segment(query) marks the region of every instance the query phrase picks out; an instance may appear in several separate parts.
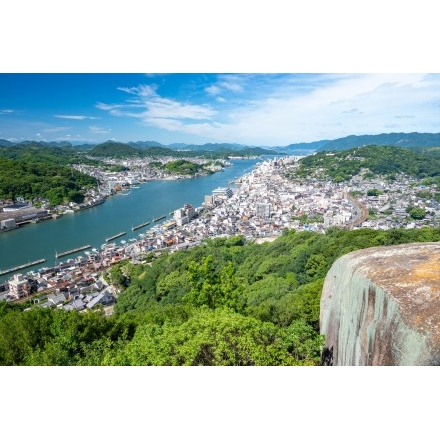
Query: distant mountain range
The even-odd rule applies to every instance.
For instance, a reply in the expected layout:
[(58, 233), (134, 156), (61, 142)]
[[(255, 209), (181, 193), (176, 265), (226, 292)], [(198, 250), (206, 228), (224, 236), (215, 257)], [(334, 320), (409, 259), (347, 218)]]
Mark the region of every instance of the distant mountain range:
[(342, 138), (329, 141), (318, 147), (316, 151), (344, 150), (367, 145), (396, 146), (411, 148), (422, 147), (436, 147), (440, 146), (440, 133), (422, 133), (414, 132), (412, 133), (387, 133), (375, 135), (363, 135), (357, 136), (353, 135)]
[(324, 151), (343, 150), (368, 145), (398, 146), (411, 148), (422, 147), (440, 147), (440, 133), (423, 133), (413, 132), (411, 133), (386, 133), (375, 135), (353, 135), (332, 140), (323, 140), (307, 143), (298, 143), (285, 146), (269, 147), (256, 147), (234, 143), (208, 143), (199, 145), (182, 143), (176, 143), (165, 145), (155, 141), (139, 141), (123, 143), (111, 141), (97, 144), (92, 144), (74, 145), (66, 141), (60, 142), (46, 142), (30, 140), (15, 143), (4, 139), (0, 139), (0, 147), (12, 147), (18, 145), (29, 145), (27, 144), (57, 147), (70, 147), (85, 150), (91, 150), (100, 145), (109, 145), (113, 143), (130, 147), (134, 149), (139, 149), (162, 148), (170, 150), (215, 152), (220, 151), (240, 151), (249, 149), (253, 149), (260, 154), (267, 154), (267, 150), (275, 154), (309, 154), (315, 151)]
[[(241, 149), (231, 149), (229, 144), (208, 144), (197, 146), (193, 149), (186, 147), (182, 149), (174, 149), (167, 147), (155, 145), (153, 146), (151, 142), (124, 143), (109, 141), (99, 144), (88, 150), (88, 154), (95, 156), (101, 156), (106, 157), (110, 156), (121, 157), (141, 155), (142, 156), (171, 156), (196, 155), (201, 154), (214, 156), (220, 154), (224, 156), (252, 156), (269, 155), (273, 154), (273, 150), (265, 149), (258, 147), (244, 147)], [(284, 154), (279, 151), (278, 154)]]

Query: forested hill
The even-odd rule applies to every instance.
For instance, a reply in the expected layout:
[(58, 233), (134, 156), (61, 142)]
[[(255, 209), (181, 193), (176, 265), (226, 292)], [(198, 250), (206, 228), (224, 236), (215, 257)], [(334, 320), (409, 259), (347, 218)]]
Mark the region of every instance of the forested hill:
[(348, 150), (330, 153), (331, 152), (320, 152), (301, 159), (298, 175), (303, 176), (308, 176), (319, 170), (321, 174), (327, 175), (337, 182), (347, 180), (352, 177), (359, 174), (362, 170), (368, 171), (374, 175), (393, 175), (398, 172), (401, 172), (419, 178), (440, 176), (440, 156), (435, 148), (431, 154), (429, 150), (423, 151), (409, 149), (405, 148), (388, 146), (366, 146)]
[[(105, 157), (154, 156), (190, 157), (199, 156), (203, 156), (215, 158), (222, 158), (230, 155), (237, 156), (251, 156), (270, 155), (275, 152), (258, 147), (249, 147), (238, 150), (227, 148), (227, 144), (208, 144), (200, 146), (200, 150), (190, 149), (174, 150), (174, 149), (158, 146), (146, 146), (134, 147), (132, 143), (128, 144), (117, 142), (110, 141), (97, 145), (87, 152), (90, 156)], [(216, 148), (212, 150), (209, 149), (211, 145), (216, 145)]]
[(367, 145), (373, 145), (396, 146), (412, 148), (413, 147), (436, 147), (440, 146), (440, 133), (422, 133), (415, 132), (411, 133), (386, 133), (375, 135), (361, 135), (359, 136), (353, 135), (329, 141), (318, 147), (316, 151), (323, 151), (344, 150)]
[(67, 148), (48, 146), (42, 146), (38, 143), (30, 143), (21, 145), (0, 147), (0, 199), (14, 199), (19, 196), (31, 200), (38, 198), (48, 199), (53, 206), (67, 201), (82, 202), (85, 194), (84, 187), (91, 187), (96, 185), (96, 179), (75, 170), (71, 165), (77, 163), (84, 163), (95, 164), (93, 160), (88, 159), (78, 152)]
[(374, 246), (440, 240), (440, 229), (423, 228), (419, 230), (402, 230), (376, 231), (365, 229), (350, 231), (331, 229), (324, 233), (287, 231), (271, 244), (245, 243), (243, 237), (209, 240), (198, 247), (152, 258), (151, 264), (135, 264), (125, 261), (113, 267), (105, 277), (121, 289), (112, 317), (90, 310), (85, 313), (42, 308), (30, 301), (22, 306), (0, 301), (0, 365), (287, 365), (319, 365), (323, 339), (319, 333), (320, 300), (324, 279), (333, 262), (340, 256), (354, 250)]
[(139, 155), (140, 150), (129, 145), (123, 143), (117, 142), (104, 142), (106, 143), (99, 144), (92, 148), (88, 153), (88, 154), (92, 156), (103, 157), (123, 157)]

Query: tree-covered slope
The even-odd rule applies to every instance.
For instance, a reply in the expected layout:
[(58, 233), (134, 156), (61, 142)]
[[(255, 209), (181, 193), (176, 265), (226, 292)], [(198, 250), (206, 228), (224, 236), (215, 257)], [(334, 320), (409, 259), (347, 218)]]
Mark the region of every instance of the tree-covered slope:
[(344, 150), (369, 145), (399, 146), (402, 147), (433, 147), (440, 146), (440, 133), (422, 133), (415, 132), (411, 133), (386, 133), (374, 135), (353, 135), (329, 141), (318, 147), (317, 151), (325, 151)]
[(138, 156), (140, 153), (139, 149), (133, 147), (127, 144), (116, 142), (109, 141), (101, 144), (96, 145), (95, 147), (88, 151), (88, 154), (92, 156), (103, 157), (117, 157)]
[(110, 317), (91, 311), (81, 313), (39, 308), (35, 305), (25, 313), (20, 310), (30, 304), (20, 306), (0, 301), (0, 365), (319, 365), (322, 339), (319, 333), (319, 306), (324, 277), (332, 264), (338, 257), (351, 251), (373, 246), (440, 240), (440, 229), (424, 228), (420, 230), (402, 230), (378, 231), (363, 229), (354, 231), (330, 230), (325, 234), (289, 231), (273, 242), (260, 245), (244, 244), (243, 237), (209, 240), (199, 247), (153, 258), (150, 264), (134, 265), (129, 262), (123, 262), (112, 268), (108, 276), (121, 290), (115, 309), (116, 313)]
[(430, 154), (430, 150), (426, 150), (422, 151), (404, 148), (387, 146), (365, 146), (337, 152), (320, 152), (301, 159), (298, 175), (303, 176), (319, 173), (331, 177), (335, 182), (346, 180), (353, 176), (358, 175), (361, 171), (366, 170), (375, 175), (391, 175), (400, 172), (420, 178), (431, 177), (440, 175), (440, 155)]
[(91, 177), (66, 166), (36, 161), (32, 162), (5, 159), (0, 157), (0, 198), (5, 199), (14, 199), (20, 196), (27, 200), (32, 200), (37, 197), (49, 199), (50, 203), (54, 205), (60, 204), (69, 201), (82, 202), (84, 198), (83, 187), (96, 185), (96, 180)]

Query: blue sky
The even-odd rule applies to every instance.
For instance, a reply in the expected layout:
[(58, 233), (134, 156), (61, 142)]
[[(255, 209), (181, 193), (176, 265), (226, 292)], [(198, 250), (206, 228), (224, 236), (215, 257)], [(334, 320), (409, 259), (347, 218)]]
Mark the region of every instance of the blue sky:
[(76, 73), (24, 74), (0, 73), (0, 138), (15, 141), (27, 139), (95, 143), (110, 139), (122, 142), (148, 140), (167, 144), (179, 142), (200, 144), (208, 142), (234, 142), (248, 145), (271, 146), (283, 146), (293, 143), (332, 139), (352, 135), (398, 132), (440, 132), (440, 74), (278, 74), (216, 73), (148, 74), (82, 74)]

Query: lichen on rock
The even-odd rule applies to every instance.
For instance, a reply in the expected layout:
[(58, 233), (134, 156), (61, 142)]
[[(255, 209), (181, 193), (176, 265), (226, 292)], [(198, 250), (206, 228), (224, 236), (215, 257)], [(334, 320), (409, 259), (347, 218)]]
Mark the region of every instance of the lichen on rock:
[(332, 266), (326, 277), (321, 300), (320, 323), (321, 332), (326, 338), (326, 348), (332, 351), (333, 356), (331, 364), (336, 365), (440, 365), (440, 243), (413, 243), (403, 245), (365, 249), (348, 254), (338, 259)]

